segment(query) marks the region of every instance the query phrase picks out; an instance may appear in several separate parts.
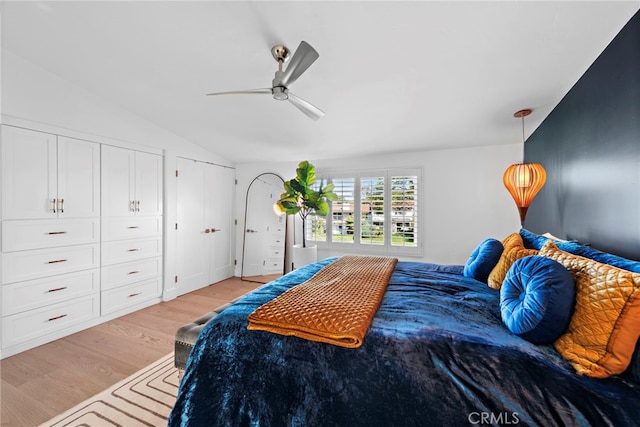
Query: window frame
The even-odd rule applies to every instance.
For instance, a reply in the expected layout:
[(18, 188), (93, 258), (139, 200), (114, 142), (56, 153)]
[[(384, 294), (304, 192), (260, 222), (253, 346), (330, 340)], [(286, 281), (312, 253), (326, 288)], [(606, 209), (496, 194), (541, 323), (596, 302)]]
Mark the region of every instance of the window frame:
[[(336, 179), (354, 179), (353, 196), (353, 205), (354, 227), (353, 242), (342, 242), (333, 240), (333, 203), (330, 203), (331, 209), (330, 213), (326, 218), (326, 241), (311, 240), (307, 235), (307, 242), (313, 242), (320, 249), (338, 252), (389, 255), (399, 255), (421, 257), (423, 253), (423, 246), (422, 205), (423, 171), (421, 167), (396, 168), (386, 168), (364, 169), (348, 171), (342, 170), (328, 170), (317, 174), (318, 181), (332, 182)], [(416, 242), (416, 246), (392, 245), (392, 177), (399, 176), (416, 176), (417, 185), (414, 220), (414, 238)], [(363, 178), (377, 178), (381, 176), (384, 180), (384, 223), (383, 227), (384, 243), (380, 244), (362, 243), (361, 183)], [(308, 219), (307, 228), (311, 227), (311, 215)]]

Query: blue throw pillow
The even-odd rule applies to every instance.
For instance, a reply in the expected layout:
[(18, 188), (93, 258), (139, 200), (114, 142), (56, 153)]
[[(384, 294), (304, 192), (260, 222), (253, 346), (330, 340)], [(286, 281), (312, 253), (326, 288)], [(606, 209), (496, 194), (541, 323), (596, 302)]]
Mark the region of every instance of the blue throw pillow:
[(463, 272), (464, 276), (469, 277), (487, 284), (489, 274), (498, 262), (504, 249), (503, 244), (497, 239), (490, 238), (483, 241), (471, 254), (464, 267)]
[(575, 302), (575, 282), (570, 272), (563, 266), (555, 260), (540, 256), (527, 256), (514, 262), (507, 273), (500, 291), (500, 306), (502, 319), (505, 325), (511, 332), (520, 337), (535, 344), (549, 344), (556, 340), (566, 331), (572, 316)]

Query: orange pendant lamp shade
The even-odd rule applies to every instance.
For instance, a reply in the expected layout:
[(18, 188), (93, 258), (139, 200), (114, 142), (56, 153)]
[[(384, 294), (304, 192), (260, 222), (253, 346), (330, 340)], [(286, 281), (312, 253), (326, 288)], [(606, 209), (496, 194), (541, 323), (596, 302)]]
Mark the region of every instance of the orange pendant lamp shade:
[[(503, 176), (503, 183), (513, 198), (517, 206), (519, 213), (522, 227), (523, 226), (528, 208), (540, 189), (544, 186), (546, 179), (546, 172), (540, 164), (534, 163), (518, 163), (508, 167)], [(532, 109), (524, 109), (514, 113), (514, 117), (521, 119), (522, 127), (522, 136), (523, 150), (525, 142), (524, 118), (532, 113)]]
[(540, 164), (536, 163), (521, 163), (519, 164), (513, 164), (507, 168), (503, 176), (503, 183), (513, 198), (518, 208), (521, 224), (524, 224), (525, 219), (528, 208), (539, 191), (544, 185), (546, 181), (546, 172)]

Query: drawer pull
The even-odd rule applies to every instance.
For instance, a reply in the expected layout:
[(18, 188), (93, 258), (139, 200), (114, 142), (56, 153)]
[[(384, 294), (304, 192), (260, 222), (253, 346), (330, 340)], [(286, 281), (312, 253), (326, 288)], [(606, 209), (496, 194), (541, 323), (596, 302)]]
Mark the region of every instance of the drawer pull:
[(47, 291), (49, 293), (55, 292), (67, 289), (67, 288), (65, 285), (64, 287), (54, 288)]
[(128, 226), (127, 229), (137, 229), (140, 227), (138, 226)]
[(140, 271), (131, 271), (126, 274), (130, 274), (129, 275), (140, 273)]
[(48, 321), (54, 321), (62, 318), (67, 317), (67, 314), (63, 314), (63, 315), (56, 316), (48, 319)]
[(133, 248), (126, 250), (129, 252), (133, 252), (138, 251), (141, 249), (139, 248)]
[(58, 259), (60, 260), (56, 260), (48, 261), (48, 264), (52, 264), (57, 263), (65, 262), (68, 260), (66, 259)]
[(137, 292), (139, 293), (134, 293), (129, 295), (128, 297), (130, 298), (135, 297), (141, 294), (141, 292)]
[(46, 234), (51, 235), (58, 235), (65, 234), (68, 232), (64, 231), (56, 231), (52, 232), (49, 232)]

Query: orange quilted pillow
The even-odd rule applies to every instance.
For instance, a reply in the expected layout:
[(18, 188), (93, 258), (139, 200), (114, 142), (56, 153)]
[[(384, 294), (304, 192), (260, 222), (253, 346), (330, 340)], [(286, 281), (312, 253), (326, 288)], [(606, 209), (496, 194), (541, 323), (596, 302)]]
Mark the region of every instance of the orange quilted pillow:
[(491, 287), (499, 291), (501, 287), (508, 270), (515, 261), (520, 258), (531, 255), (537, 255), (538, 251), (534, 249), (525, 249), (522, 238), (519, 233), (512, 233), (502, 241), (504, 249), (498, 262), (489, 275), (487, 283)]
[(567, 330), (554, 344), (555, 348), (565, 359), (569, 361), (579, 374), (600, 378), (604, 378), (621, 373), (629, 366), (636, 343), (640, 335), (640, 274), (618, 268), (559, 250), (552, 241), (548, 241), (540, 250), (540, 255), (553, 259), (565, 266), (571, 272), (576, 284), (576, 303), (573, 315)]

